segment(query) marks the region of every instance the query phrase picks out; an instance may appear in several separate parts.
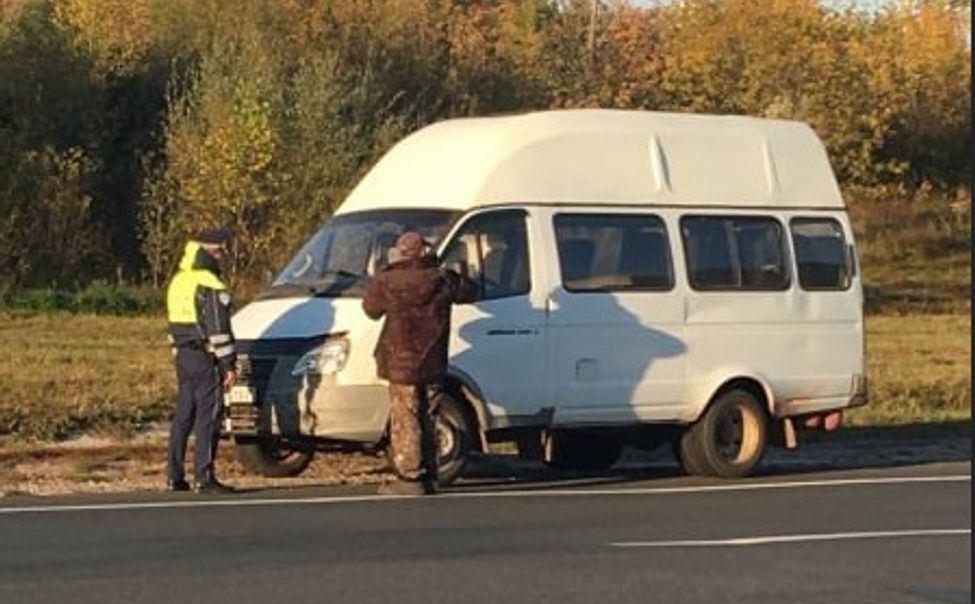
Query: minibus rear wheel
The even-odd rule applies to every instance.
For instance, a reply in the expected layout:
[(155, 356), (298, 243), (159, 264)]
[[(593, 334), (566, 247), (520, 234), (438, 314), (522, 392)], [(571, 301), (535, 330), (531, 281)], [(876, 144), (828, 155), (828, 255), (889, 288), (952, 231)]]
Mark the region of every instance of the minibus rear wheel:
[(269, 478), (296, 477), (307, 468), (314, 455), (314, 444), (306, 439), (285, 439), (275, 436), (262, 436), (260, 437), (235, 437), (235, 455), (238, 462), (248, 471)]
[(697, 475), (707, 475), (702, 463), (699, 458), (699, 451), (691, 441), (691, 431), (689, 426), (673, 444), (673, 450), (681, 468), (686, 474), (694, 476)]
[(763, 456), (767, 438), (767, 417), (757, 397), (750, 391), (740, 388), (733, 388), (721, 394), (708, 409), (699, 421), (687, 428), (679, 443), (681, 465), (690, 473), (728, 478), (738, 478), (750, 474)]

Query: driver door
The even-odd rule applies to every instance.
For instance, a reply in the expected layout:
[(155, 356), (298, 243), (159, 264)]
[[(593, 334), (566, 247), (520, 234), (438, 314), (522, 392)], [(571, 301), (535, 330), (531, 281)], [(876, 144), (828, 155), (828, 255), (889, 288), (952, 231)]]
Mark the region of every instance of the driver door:
[(450, 369), (463, 376), (479, 391), (493, 419), (504, 417), (517, 422), (517, 416), (537, 415), (548, 403), (546, 388), (546, 350), (544, 297), (533, 284), (543, 283), (540, 264), (531, 261), (532, 222), (530, 213), (521, 209), (501, 209), (481, 212), (466, 219), (457, 229), (441, 254), (445, 265), (466, 267), (467, 274), (478, 284), (479, 294), (476, 303), (454, 306), (450, 346)]

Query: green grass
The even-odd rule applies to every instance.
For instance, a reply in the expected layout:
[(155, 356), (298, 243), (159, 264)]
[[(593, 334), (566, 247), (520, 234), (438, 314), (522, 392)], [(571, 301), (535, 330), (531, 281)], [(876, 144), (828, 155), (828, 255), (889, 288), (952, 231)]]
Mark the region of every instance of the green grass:
[[(35, 315), (0, 313), (0, 384), (4, 384), (4, 395), (0, 400), (0, 445), (28, 441), (59, 441), (84, 433), (127, 436), (151, 422), (168, 420), (172, 409), (175, 380), (162, 317), (107, 317), (91, 315), (51, 314)], [(944, 422), (971, 418), (970, 341), (970, 318), (966, 315), (870, 316), (867, 321), (868, 374), (872, 398), (866, 407), (850, 412), (848, 419), (851, 425), (879, 425)]]
[(132, 316), (162, 312), (164, 308), (164, 292), (145, 286), (117, 285), (96, 281), (83, 288), (76, 290), (70, 290), (49, 288), (35, 289), (22, 289), (0, 288), (0, 308), (10, 311), (86, 313), (103, 315)]

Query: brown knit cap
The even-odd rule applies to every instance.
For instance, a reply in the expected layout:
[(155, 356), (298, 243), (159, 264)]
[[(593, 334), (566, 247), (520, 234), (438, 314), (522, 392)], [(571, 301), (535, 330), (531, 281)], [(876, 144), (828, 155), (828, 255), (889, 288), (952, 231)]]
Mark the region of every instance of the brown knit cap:
[(408, 231), (401, 234), (396, 243), (396, 249), (401, 259), (411, 259), (419, 257), (425, 245), (425, 242), (420, 234), (412, 231)]

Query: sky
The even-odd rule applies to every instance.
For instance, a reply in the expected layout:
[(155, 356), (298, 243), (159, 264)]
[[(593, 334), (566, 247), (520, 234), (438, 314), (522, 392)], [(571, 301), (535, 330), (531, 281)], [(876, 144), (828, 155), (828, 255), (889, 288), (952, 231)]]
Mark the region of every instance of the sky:
[[(821, 4), (829, 8), (844, 9), (852, 6), (858, 9), (874, 14), (878, 12), (885, 7), (898, 4), (906, 0), (819, 0)], [(650, 6), (671, 4), (681, 0), (624, 0), (633, 5), (640, 6)], [(967, 34), (968, 46), (970, 50), (972, 46), (972, 31), (969, 27)]]
[[(820, 0), (823, 5), (832, 8), (844, 8), (851, 6), (871, 12), (875, 12), (884, 7), (892, 4), (896, 4), (898, 0)], [(639, 6), (648, 6), (673, 3), (676, 0), (628, 0), (631, 4)]]

